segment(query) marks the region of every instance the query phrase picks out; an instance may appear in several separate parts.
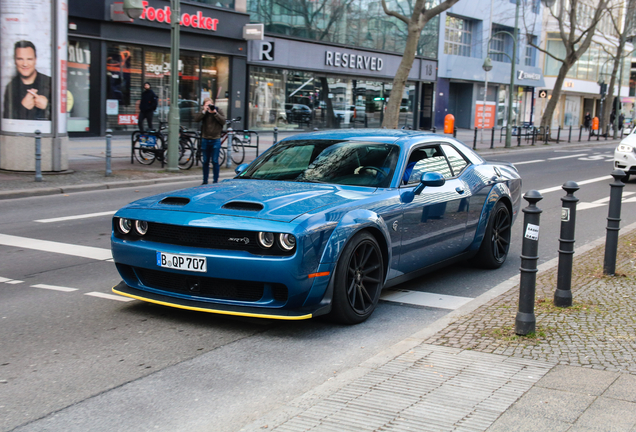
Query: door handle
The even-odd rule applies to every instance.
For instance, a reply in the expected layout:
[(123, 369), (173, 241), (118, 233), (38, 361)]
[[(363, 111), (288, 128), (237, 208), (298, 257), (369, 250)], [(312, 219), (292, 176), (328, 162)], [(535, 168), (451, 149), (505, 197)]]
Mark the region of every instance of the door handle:
[(464, 189), (463, 189), (460, 187), (456, 187), (456, 192), (460, 193), (458, 194), (462, 194), (464, 193)]

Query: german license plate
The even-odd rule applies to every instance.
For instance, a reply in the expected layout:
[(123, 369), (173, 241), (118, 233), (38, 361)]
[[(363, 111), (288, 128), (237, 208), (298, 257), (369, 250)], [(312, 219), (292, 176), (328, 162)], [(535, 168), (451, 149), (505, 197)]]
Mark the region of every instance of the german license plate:
[(207, 261), (205, 257), (192, 256), (186, 255), (165, 253), (157, 251), (156, 253), (157, 261), (157, 265), (161, 267), (182, 270), (198, 272), (207, 272)]

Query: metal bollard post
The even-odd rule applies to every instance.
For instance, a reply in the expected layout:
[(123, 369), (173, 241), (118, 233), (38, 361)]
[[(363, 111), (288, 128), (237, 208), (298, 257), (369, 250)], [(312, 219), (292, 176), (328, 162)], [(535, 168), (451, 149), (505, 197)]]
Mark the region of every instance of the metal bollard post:
[(519, 304), (515, 322), (515, 333), (518, 335), (526, 335), (535, 332), (536, 322), (536, 318), (534, 312), (534, 303), (535, 299), (538, 252), (539, 227), (541, 210), (535, 204), (543, 198), (537, 190), (531, 190), (524, 195), (524, 199), (530, 204), (522, 210), (524, 214), (524, 226), (523, 231), (524, 235), (522, 245)]
[(567, 181), (562, 187), (566, 192), (566, 196), (562, 197), (561, 224), (559, 243), (559, 259), (558, 264), (557, 287), (554, 296), (554, 305), (558, 307), (568, 307), (572, 305), (572, 300), (571, 285), (573, 262), (575, 235), (576, 213), (576, 205), (579, 200), (573, 195), (579, 188), (578, 183), (571, 181)]
[(557, 137), (556, 142), (558, 145), (560, 141), (560, 137), (561, 127), (559, 124), (557, 132)]
[(105, 176), (109, 178), (112, 174), (111, 165), (111, 152), (112, 146), (111, 148), (112, 130), (107, 128), (106, 133), (106, 167)]
[(521, 128), (519, 127), (517, 127), (517, 147), (520, 147), (521, 145)]
[(583, 126), (581, 126), (580, 129), (579, 133), (579, 137), (578, 142), (581, 142), (582, 134), (583, 130)]
[(570, 125), (568, 139), (568, 143), (572, 142), (571, 141), (572, 131), (572, 125)]
[(473, 146), (473, 150), (476, 150), (477, 146), (477, 142), (478, 128), (475, 128), (474, 139)]
[(622, 181), (622, 178), (625, 177), (625, 172), (621, 170), (614, 170), (611, 174), (615, 181), (610, 184), (610, 197), (607, 221), (605, 250), (604, 261), (604, 267), (603, 271), (605, 275), (614, 275), (615, 273), (617, 251), (621, 217), (622, 192), (625, 185)]
[(599, 126), (599, 129), (597, 131), (597, 141), (600, 141), (601, 130)]
[(544, 138), (544, 144), (547, 145), (549, 140), (549, 136), (551, 133), (550, 128), (547, 126), (546, 126)]
[(433, 131), (431, 132), (435, 134), (436, 132), (436, 128), (434, 125), (431, 130)]
[(531, 146), (534, 146), (535, 144), (536, 132), (537, 134), (536, 128), (533, 128), (531, 134)]
[(453, 137), (456, 138), (457, 134), (457, 127), (454, 127), (453, 130)]
[(226, 168), (231, 168), (231, 160), (232, 144), (234, 135), (234, 131), (230, 126), (227, 130), (227, 137), (228, 135), (226, 154), (226, 165), (225, 163)]
[(36, 129), (35, 134), (35, 182), (42, 182), (43, 180), (41, 169), (41, 131)]
[(276, 127), (274, 127), (273, 137), (274, 139), (273, 144), (275, 145), (277, 143), (278, 139), (278, 128)]
[(493, 149), (494, 147), (495, 131), (496, 130), (493, 126), (491, 137), (491, 142), (490, 149)]

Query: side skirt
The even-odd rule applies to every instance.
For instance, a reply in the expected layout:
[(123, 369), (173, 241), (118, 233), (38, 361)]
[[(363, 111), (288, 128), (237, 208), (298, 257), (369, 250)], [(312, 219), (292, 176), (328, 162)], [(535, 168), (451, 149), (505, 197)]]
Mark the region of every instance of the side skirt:
[(459, 255), (437, 263), (423, 268), (416, 271), (399, 276), (386, 282), (383, 288), (384, 289), (397, 285), (412, 279), (420, 277), (426, 274), (447, 266), (472, 258), (477, 254), (477, 250), (465, 252)]

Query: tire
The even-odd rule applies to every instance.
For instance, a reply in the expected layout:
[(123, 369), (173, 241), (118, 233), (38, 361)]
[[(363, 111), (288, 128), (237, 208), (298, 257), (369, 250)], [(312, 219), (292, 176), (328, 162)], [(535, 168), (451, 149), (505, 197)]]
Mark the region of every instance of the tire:
[[(156, 150), (146, 148), (140, 145), (139, 140), (141, 134), (136, 134), (133, 139), (133, 152), (135, 159), (141, 164), (146, 165), (150, 165), (155, 162), (156, 156)], [(160, 141), (160, 137), (157, 137), (157, 143), (161, 148), (162, 142)]]
[(353, 237), (346, 246), (338, 262), (334, 276), (334, 291), (332, 303), (332, 310), (329, 316), (330, 320), (343, 324), (357, 324), (366, 320), (373, 312), (378, 302), (384, 281), (384, 267), (382, 254), (379, 246), (374, 237), (367, 232), (360, 232)]
[(179, 143), (179, 156), (178, 165), (179, 169), (186, 170), (191, 168), (194, 162), (196, 156), (193, 147), (189, 138), (182, 138)]
[(478, 252), (474, 260), (475, 264), (486, 269), (496, 269), (502, 266), (506, 260), (509, 249), (512, 227), (512, 220), (509, 209), (503, 202), (499, 201), (495, 206), (489, 218), (483, 240)]
[[(226, 154), (225, 148), (221, 147), (219, 152), (219, 156), (218, 159), (220, 168), (224, 167)], [(212, 167), (212, 158), (210, 158), (210, 167)]]
[(232, 142), (232, 147), (231, 158), (232, 162), (236, 165), (240, 165), (244, 161), (245, 157), (245, 148), (241, 139), (235, 136), (234, 135)]

